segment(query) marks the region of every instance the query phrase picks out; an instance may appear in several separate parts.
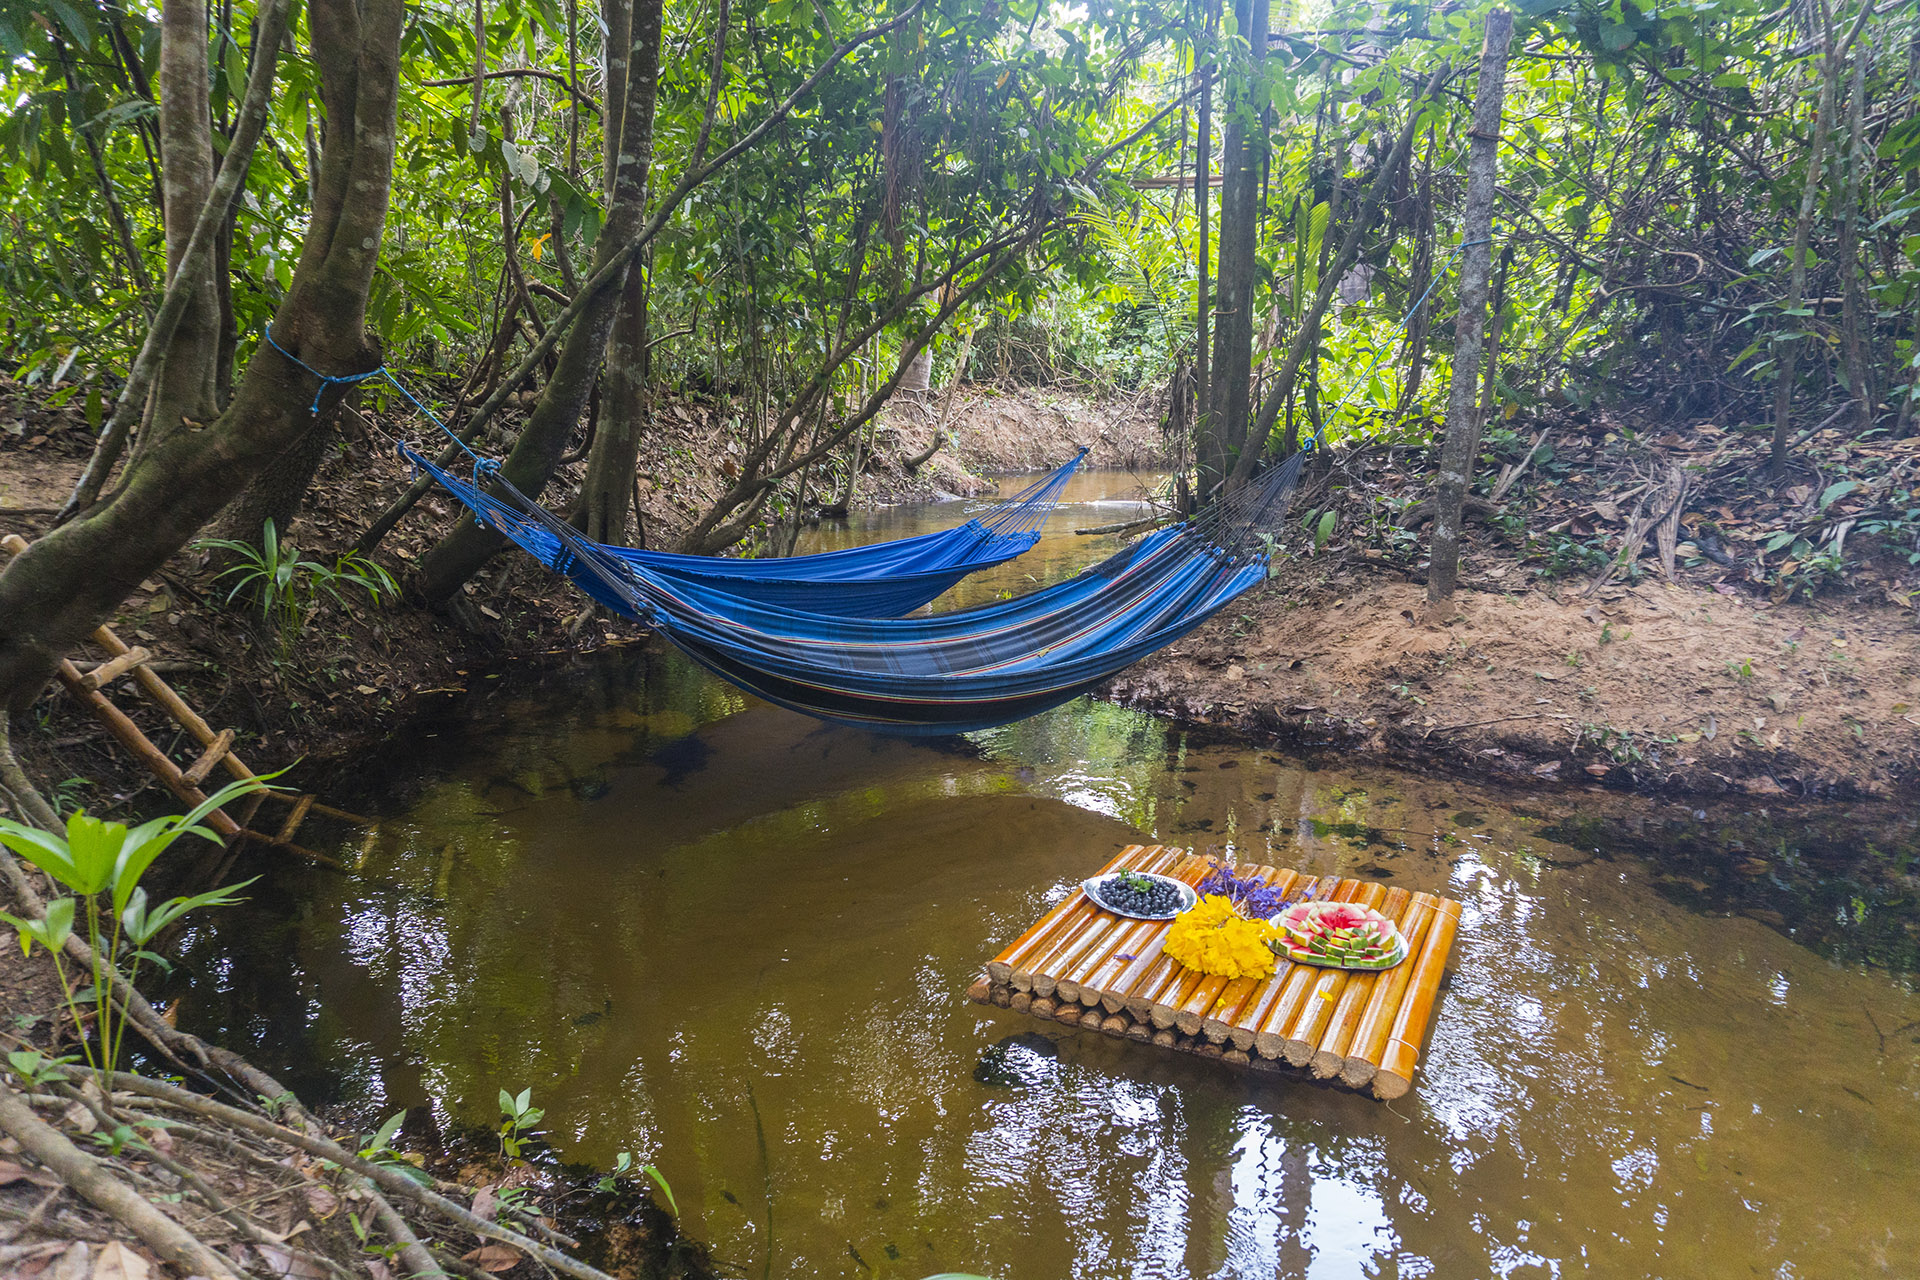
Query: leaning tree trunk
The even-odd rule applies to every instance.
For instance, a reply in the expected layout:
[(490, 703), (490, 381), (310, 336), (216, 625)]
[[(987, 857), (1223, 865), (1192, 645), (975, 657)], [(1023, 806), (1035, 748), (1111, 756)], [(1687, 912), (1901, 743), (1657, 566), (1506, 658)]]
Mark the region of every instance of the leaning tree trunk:
[[(254, 354), (227, 410), (198, 431), (161, 431), (127, 468), (118, 490), (36, 543), (0, 573), (0, 703), (19, 711), (38, 693), (60, 658), (114, 611), (141, 580), (155, 571), (261, 471), (316, 426), (315, 393), (323, 387), (312, 374), (265, 345)], [(379, 360), (364, 331), (365, 311), (387, 210), (392, 170), (403, 0), (308, 0), (308, 18), (327, 128), (301, 257), (272, 325), (277, 341), (306, 366), (331, 373), (365, 370)], [(329, 411), (340, 393), (327, 386), (319, 407)]]
[[(568, 439), (591, 395), (624, 291), (624, 276), (616, 277), (591, 297), (561, 344), (556, 370), (500, 471), (503, 478), (528, 495), (537, 497), (557, 468)], [(620, 126), (610, 151), (615, 157), (608, 218), (596, 242), (592, 277), (626, 249), (644, 225), (661, 38), (662, 0), (639, 0), (634, 5)], [(508, 545), (502, 535), (480, 526), (468, 515), (423, 559), (413, 585), (431, 602), (449, 599), (489, 558)], [(631, 488), (633, 463), (627, 462), (623, 484)], [(595, 440), (615, 434), (605, 422)]]
[(1455, 346), (1433, 526), (1428, 591), (1430, 605), (1451, 598), (1458, 573), (1459, 540), (1464, 502), (1480, 437), (1479, 397), (1481, 356), (1486, 328), (1491, 256), (1491, 222), (1496, 190), (1496, 164), (1504, 96), (1504, 83), (1513, 18), (1509, 10), (1495, 9), (1487, 17), (1471, 127), (1462, 225), (1463, 245)]
[(1282, 407), (1289, 401), (1302, 364), (1309, 352), (1317, 348), (1321, 324), (1340, 282), (1358, 259), (1363, 235), (1369, 230), (1387, 192), (1395, 185), (1398, 171), (1407, 164), (1424, 103), (1435, 96), (1451, 72), (1444, 63), (1432, 75), (1419, 98), (1409, 108), (1408, 117), (1386, 161), (1369, 184), (1332, 264), (1322, 271), (1318, 288), (1297, 324), (1285, 360), (1273, 380), (1233, 467), (1233, 484), (1244, 483), (1262, 459)]

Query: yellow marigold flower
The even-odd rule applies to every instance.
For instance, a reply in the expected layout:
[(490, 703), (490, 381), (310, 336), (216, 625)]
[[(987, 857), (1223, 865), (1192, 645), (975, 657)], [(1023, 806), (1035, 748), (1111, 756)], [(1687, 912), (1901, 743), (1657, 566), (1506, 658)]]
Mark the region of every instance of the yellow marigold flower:
[(1207, 895), (1193, 908), (1174, 919), (1163, 952), (1183, 965), (1211, 975), (1263, 979), (1272, 975), (1276, 966), (1276, 955), (1267, 943), (1276, 933), (1266, 920), (1249, 920), (1239, 915), (1231, 899), (1223, 895)]

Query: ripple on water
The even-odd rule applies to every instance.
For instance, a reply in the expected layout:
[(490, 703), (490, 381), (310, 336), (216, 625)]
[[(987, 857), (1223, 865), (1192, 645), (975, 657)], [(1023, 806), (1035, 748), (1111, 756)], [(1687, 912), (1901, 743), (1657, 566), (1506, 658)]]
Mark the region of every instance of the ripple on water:
[[(627, 652), (568, 679), (479, 699), (389, 762), (388, 825), (363, 866), (345, 878), (296, 870), (190, 937), (184, 987), (189, 1021), (253, 1039), (262, 1057), (380, 1108), (431, 1105), (444, 1119), (488, 1125), (498, 1089), (532, 1087), (562, 1156), (606, 1165), (624, 1149), (666, 1171), (690, 1231), (751, 1272), (817, 1276), (924, 1275), (945, 1269), (1035, 1277), (1909, 1274), (1920, 1247), (1920, 1002), (1907, 979), (1832, 962), (1757, 919), (1736, 914), (1763, 875), (1675, 892), (1671, 872), (1636, 858), (1633, 824), (1578, 819), (1558, 796), (1523, 806), (1471, 787), (1248, 750), (1091, 701), (956, 743), (908, 743), (826, 728), (738, 697), (666, 652)], [(1451, 893), (1464, 903), (1455, 967), (1415, 1092), (1391, 1108), (1326, 1087), (1261, 1078), (971, 1007), (960, 995), (982, 960), (1127, 841), (1177, 834), (1215, 852)], [(1913, 932), (1895, 904), (1848, 891), (1846, 918), (1878, 940)], [(1064, 573), (1088, 553), (1052, 536), (1036, 566)]]

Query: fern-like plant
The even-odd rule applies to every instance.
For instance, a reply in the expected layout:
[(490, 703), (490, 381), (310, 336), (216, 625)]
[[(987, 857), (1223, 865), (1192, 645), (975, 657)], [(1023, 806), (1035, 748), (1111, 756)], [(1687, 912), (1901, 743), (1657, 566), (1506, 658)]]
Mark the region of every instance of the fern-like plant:
[(279, 536), (272, 518), (265, 521), (260, 546), (236, 539), (204, 539), (195, 544), (199, 548), (229, 552), (238, 562), (215, 577), (235, 579), (225, 599), (228, 603), (248, 592), (258, 601), (263, 620), (277, 635), (282, 657), (286, 656), (323, 594), (345, 608), (347, 601), (342, 589), (364, 589), (376, 605), (389, 596), (398, 595), (398, 584), (385, 568), (350, 550), (329, 564), (301, 558), (296, 547)]

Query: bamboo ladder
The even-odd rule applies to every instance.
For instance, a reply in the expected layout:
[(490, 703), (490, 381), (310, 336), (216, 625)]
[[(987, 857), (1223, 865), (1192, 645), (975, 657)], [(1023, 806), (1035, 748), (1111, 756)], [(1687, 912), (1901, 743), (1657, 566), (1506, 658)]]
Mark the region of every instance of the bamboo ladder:
[[(92, 633), (92, 641), (108, 654), (107, 660), (83, 673), (71, 659), (62, 659), (55, 673), (70, 693), (182, 802), (196, 807), (208, 798), (202, 788), (216, 768), (221, 768), (238, 780), (258, 777), (233, 750), (235, 731), (229, 728), (216, 733), (148, 663), (153, 655), (143, 646), (129, 646), (104, 623)], [(319, 814), (369, 830), (369, 841), (377, 825), (369, 818), (320, 803), (313, 794), (264, 789), (250, 794), (236, 810), (238, 818), (216, 808), (204, 821), (225, 840), (252, 841), (287, 850), (338, 870), (342, 865), (331, 857), (295, 843), (295, 837), (310, 815)], [(106, 689), (129, 674), (142, 692), (202, 746), (201, 754), (184, 768), (175, 763), (107, 696)], [(280, 826), (271, 833), (251, 829), (252, 823), (267, 800), (290, 806)], [(28, 542), (15, 533), (0, 537), (0, 549), (16, 557), (28, 549)]]

